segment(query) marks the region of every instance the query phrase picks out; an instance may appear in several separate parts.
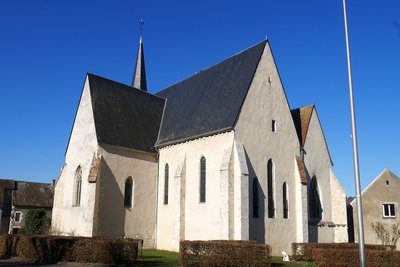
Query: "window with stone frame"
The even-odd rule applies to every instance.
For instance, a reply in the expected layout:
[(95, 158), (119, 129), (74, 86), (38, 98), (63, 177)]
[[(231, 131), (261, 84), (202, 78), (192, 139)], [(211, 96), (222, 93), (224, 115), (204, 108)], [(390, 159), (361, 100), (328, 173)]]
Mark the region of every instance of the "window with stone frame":
[(200, 160), (200, 203), (205, 203), (206, 201), (206, 160), (204, 156), (202, 156)]
[(82, 178), (82, 170), (80, 166), (79, 165), (75, 172), (74, 182), (73, 201), (73, 205), (75, 206), (79, 206), (81, 201), (81, 196)]
[(133, 181), (131, 177), (129, 177), (125, 180), (124, 197), (124, 207), (128, 208), (132, 207), (133, 201)]
[(164, 176), (164, 202), (162, 203), (167, 204), (168, 204), (168, 198), (169, 182), (169, 167), (168, 162), (166, 165), (165, 163)]
[(267, 165), (267, 183), (268, 211), (268, 218), (275, 218), (275, 209), (274, 190), (274, 179), (275, 181), (274, 172), (274, 168), (272, 160), (273, 159), (269, 159)]
[(382, 207), (383, 217), (386, 218), (395, 218), (395, 204), (393, 203), (384, 203), (383, 205), (382, 203)]
[(14, 214), (14, 222), (18, 223), (22, 221), (22, 212), (18, 211), (17, 210)]

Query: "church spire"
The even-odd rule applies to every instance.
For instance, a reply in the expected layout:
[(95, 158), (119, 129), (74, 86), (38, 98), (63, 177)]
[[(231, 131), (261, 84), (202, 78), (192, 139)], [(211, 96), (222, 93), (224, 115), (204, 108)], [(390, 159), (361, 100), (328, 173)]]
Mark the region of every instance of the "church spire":
[(142, 38), (142, 33), (144, 24), (143, 20), (141, 20), (140, 27), (140, 31), (141, 31), (140, 35), (139, 46), (136, 62), (132, 81), (132, 86), (139, 89), (146, 91), (147, 91), (147, 86), (145, 70), (144, 56), (144, 52)]

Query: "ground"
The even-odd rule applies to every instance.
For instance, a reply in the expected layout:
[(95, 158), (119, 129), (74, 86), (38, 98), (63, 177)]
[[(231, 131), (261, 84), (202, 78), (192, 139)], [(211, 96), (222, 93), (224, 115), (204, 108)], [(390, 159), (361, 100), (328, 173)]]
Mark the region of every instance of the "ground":
[[(166, 251), (154, 250), (143, 250), (142, 254), (139, 258), (138, 262), (132, 266), (139, 267), (151, 267), (149, 266), (158, 267), (172, 267), (179, 266), (179, 253)], [(108, 265), (100, 264), (90, 264), (72, 263), (50, 264), (43, 264), (35, 263), (21, 259), (15, 258), (10, 259), (0, 259), (0, 266), (27, 267), (35, 266), (58, 267), (86, 266), (91, 267), (103, 267)], [(282, 257), (278, 256), (272, 256), (272, 267), (288, 266), (289, 267), (302, 267), (300, 266), (310, 267), (315, 266), (315, 264), (306, 262), (283, 262)]]

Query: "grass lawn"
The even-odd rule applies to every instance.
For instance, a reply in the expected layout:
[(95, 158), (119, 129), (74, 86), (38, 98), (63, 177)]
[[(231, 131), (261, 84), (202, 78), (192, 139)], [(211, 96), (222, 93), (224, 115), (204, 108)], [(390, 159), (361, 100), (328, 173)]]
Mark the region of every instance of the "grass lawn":
[(166, 251), (149, 249), (146, 249), (142, 251), (142, 256), (139, 256), (138, 263), (134, 266), (153, 266), (158, 267), (156, 266), (174, 267), (179, 265), (179, 253)]
[(317, 266), (313, 263), (311, 262), (293, 262), (295, 261), (287, 262), (283, 262), (281, 256), (272, 256), (272, 267), (284, 266), (293, 267), (298, 267), (302, 266), (311, 267)]
[[(154, 250), (146, 249), (142, 251), (142, 256), (140, 256), (138, 262), (134, 266), (145, 266), (166, 267), (174, 267), (179, 265), (179, 253), (159, 250)], [(310, 267), (314, 267), (315, 265), (314, 263), (304, 262), (283, 262), (282, 257), (278, 256), (272, 256), (272, 267), (284, 266), (293, 267), (298, 267), (303, 266)]]

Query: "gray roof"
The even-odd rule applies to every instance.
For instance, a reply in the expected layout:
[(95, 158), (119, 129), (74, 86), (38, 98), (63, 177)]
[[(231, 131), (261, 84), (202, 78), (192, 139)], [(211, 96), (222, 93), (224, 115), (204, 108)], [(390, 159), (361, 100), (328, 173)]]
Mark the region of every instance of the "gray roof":
[(156, 146), (162, 146), (183, 141), (197, 137), (204, 136), (233, 129), (247, 93), (267, 41), (266, 39), (250, 48), (188, 78), (157, 93), (156, 95), (167, 99), (159, 136)]
[(144, 54), (144, 50), (142, 41), (142, 37), (140, 37), (139, 48), (136, 61), (133, 77), (132, 82), (132, 87), (134, 87), (142, 90), (147, 91), (147, 85), (145, 69)]
[(52, 208), (53, 204), (53, 188), (52, 184), (46, 183), (40, 183), (19, 181), (15, 181), (15, 190), (13, 190), (13, 206), (35, 207), (48, 208)]
[(88, 74), (89, 83), (92, 102), (95, 126), (98, 142), (100, 144), (106, 144), (135, 149), (150, 152), (155, 152), (154, 144), (156, 142), (162, 116), (165, 100), (141, 90), (98, 76), (92, 74)]

